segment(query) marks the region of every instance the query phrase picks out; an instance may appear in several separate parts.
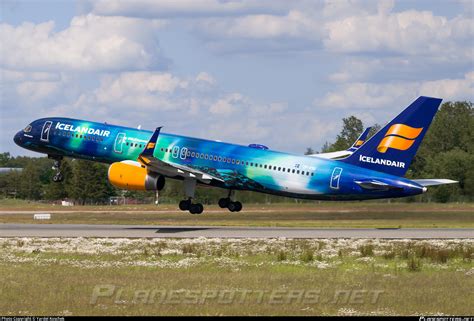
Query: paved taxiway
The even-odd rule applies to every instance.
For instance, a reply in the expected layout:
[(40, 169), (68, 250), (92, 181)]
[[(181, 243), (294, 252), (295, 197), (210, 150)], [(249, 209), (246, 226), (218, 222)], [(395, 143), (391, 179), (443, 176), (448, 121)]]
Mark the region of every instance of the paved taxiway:
[(307, 228), (261, 227), (188, 226), (158, 226), (136, 225), (98, 225), (76, 224), (0, 224), (0, 237), (103, 237), (126, 238), (194, 238), (198, 237), (219, 238), (277, 238), (281, 237), (288, 238), (376, 238), (399, 239), (441, 239), (474, 238), (474, 229), (453, 229), (449, 228), (423, 229), (366, 229), (362, 228), (352, 229), (329, 229)]

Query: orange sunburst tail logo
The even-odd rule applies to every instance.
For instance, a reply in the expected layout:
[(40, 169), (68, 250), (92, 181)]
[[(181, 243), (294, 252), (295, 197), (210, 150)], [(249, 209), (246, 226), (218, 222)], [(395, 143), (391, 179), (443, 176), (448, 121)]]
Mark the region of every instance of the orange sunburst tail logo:
[(414, 143), (416, 138), (422, 133), (423, 127), (417, 128), (402, 124), (394, 124), (389, 128), (384, 137), (379, 144), (376, 150), (381, 153), (385, 153), (390, 148), (400, 150), (408, 150)]

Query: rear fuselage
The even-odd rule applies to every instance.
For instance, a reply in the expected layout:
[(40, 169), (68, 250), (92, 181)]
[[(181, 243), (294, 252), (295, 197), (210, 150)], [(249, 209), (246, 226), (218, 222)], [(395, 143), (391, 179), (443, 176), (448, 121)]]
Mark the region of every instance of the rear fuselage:
[[(170, 134), (161, 133), (153, 156), (170, 164), (182, 165), (209, 173), (215, 176), (223, 178), (223, 182), (212, 182), (212, 186), (235, 190), (247, 190), (297, 198), (323, 200), (356, 200), (410, 196), (422, 193), (423, 187), (407, 179), (367, 169), (337, 161), (304, 156), (251, 147)], [(47, 154), (53, 157), (71, 157), (109, 163), (131, 160), (136, 161), (138, 157), (145, 147), (153, 132), (149, 131), (107, 124), (67, 118), (45, 118), (36, 120), (23, 130), (16, 134), (14, 140), (19, 146), (33, 151)], [(372, 190), (363, 188), (355, 181), (376, 180), (395, 188), (384, 190)]]

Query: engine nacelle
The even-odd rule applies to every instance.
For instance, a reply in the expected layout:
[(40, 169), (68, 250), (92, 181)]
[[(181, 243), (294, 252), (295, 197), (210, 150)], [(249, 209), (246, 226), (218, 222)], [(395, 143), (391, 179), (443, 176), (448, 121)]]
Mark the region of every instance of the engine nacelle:
[(163, 189), (165, 184), (165, 177), (156, 173), (150, 172), (139, 163), (132, 161), (125, 161), (123, 162), (117, 162), (110, 165), (108, 171), (108, 178), (110, 183), (116, 187), (121, 189), (134, 190), (158, 191)]

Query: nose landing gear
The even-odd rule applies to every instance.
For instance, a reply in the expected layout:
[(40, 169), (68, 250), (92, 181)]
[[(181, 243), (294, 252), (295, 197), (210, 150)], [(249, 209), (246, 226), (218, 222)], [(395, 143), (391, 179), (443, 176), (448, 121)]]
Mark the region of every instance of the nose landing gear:
[(56, 172), (52, 179), (54, 181), (52, 182), (58, 183), (63, 181), (64, 180), (64, 176), (62, 174), (60, 169), (61, 165), (61, 158), (55, 158), (54, 160), (54, 164), (52, 168), (52, 169), (56, 171)]

